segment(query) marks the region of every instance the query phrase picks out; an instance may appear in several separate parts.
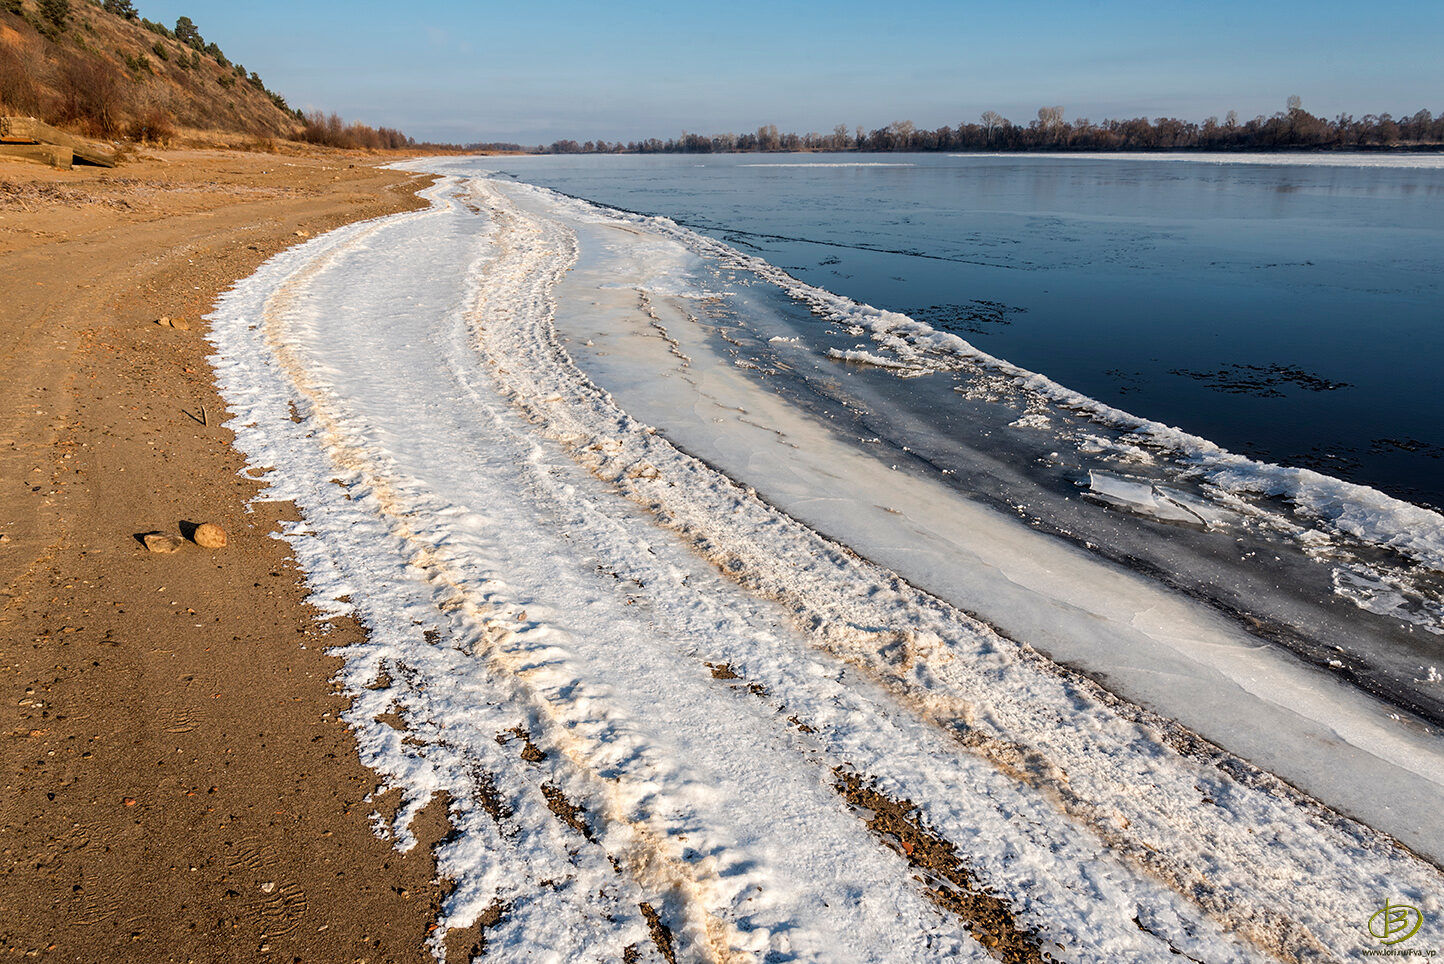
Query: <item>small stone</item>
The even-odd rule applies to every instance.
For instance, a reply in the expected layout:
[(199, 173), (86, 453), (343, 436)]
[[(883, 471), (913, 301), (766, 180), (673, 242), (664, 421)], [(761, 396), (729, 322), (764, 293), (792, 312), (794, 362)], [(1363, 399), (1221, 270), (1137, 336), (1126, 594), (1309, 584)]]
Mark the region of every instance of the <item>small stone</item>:
[(127, 797), (122, 801), (126, 807), (132, 807), (137, 804), (137, 800), (132, 797)]
[(11, 542), (11, 537), (7, 534), (0, 534), (0, 544), (5, 544)]
[(194, 541), (203, 548), (216, 549), (225, 547), (228, 542), (227, 532), (220, 526), (212, 523), (205, 523), (196, 528), (193, 537)]
[(145, 534), (142, 538), (144, 543), (148, 550), (154, 553), (167, 554), (178, 552), (182, 549), (185, 543), (183, 539), (157, 532)]
[(272, 881), (261, 883), (260, 888), (263, 893), (270, 894), (276, 889), (276, 883)]
[(170, 316), (163, 316), (155, 320), (155, 324), (165, 327), (169, 327), (171, 322)]

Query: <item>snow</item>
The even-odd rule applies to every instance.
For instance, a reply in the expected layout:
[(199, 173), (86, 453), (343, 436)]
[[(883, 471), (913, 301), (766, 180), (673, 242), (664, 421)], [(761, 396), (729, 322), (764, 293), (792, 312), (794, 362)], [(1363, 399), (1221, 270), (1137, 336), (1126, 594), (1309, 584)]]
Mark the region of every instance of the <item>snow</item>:
[[(934, 831), (954, 842), (983, 887), (1010, 900), (1019, 920), (1064, 960), (1228, 960), (1341, 957), (1361, 945), (1358, 919), (1386, 893), (1438, 919), (1440, 872), (1373, 831), (1330, 812), (1266, 773), (1111, 695), (797, 521), (631, 416), (586, 378), (555, 338), (556, 298), (578, 256), (578, 231), (611, 218), (523, 185), (450, 177), (426, 191), (431, 208), (340, 229), (275, 257), (225, 298), (212, 317), (216, 369), (239, 447), (268, 483), (267, 498), (295, 500), (304, 519), (286, 532), (318, 603), (352, 609), (369, 636), (339, 652), (361, 755), (403, 799), (396, 816), (377, 823), (400, 847), (415, 846), (408, 822), (438, 791), (447, 793), (455, 832), (438, 846), (438, 872), (455, 882), (430, 943), (439, 958), (447, 929), (466, 926), (499, 900), (506, 910), (487, 934), (487, 960), (615, 960), (628, 945), (655, 961), (640, 904), (654, 906), (677, 937), (678, 959), (987, 960), (960, 922), (938, 910), (901, 856), (877, 843), (831, 788), (837, 767), (875, 778), (881, 791), (915, 802)], [(628, 224), (658, 275), (675, 273), (679, 249), (664, 227)], [(548, 805), (547, 786), (582, 808), (587, 837), (558, 820)], [(502, 734), (520, 726), (545, 757), (528, 762)], [(652, 337), (661, 346), (672, 319), (659, 311)], [(597, 300), (635, 298), (634, 291), (592, 289)], [(724, 662), (741, 680), (717, 680), (707, 666)], [(377, 718), (395, 711), (405, 730)]]

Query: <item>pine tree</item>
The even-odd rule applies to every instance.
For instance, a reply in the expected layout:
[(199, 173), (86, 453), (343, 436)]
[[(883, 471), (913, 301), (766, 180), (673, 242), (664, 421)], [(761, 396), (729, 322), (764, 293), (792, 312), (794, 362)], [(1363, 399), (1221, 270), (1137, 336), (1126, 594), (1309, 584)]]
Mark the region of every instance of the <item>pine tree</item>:
[(183, 43), (199, 49), (204, 47), (204, 41), (197, 27), (189, 17), (181, 16), (176, 22), (174, 33), (176, 39)]
[(71, 12), (69, 0), (39, 0), (38, 7), (41, 14), (50, 24), (57, 28), (63, 28), (68, 20)]

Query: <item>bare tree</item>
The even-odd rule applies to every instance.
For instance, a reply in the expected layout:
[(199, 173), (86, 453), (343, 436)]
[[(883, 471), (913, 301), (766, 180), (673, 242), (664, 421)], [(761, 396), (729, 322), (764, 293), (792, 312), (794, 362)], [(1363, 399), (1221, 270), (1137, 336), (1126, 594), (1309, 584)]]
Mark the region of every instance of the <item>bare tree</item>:
[(892, 148), (905, 150), (910, 147), (916, 130), (915, 124), (911, 120), (893, 121), (887, 128), (889, 143)]
[(1004, 119), (1001, 115), (994, 111), (988, 110), (981, 115), (981, 120), (985, 131), (987, 143), (991, 144), (993, 132), (1004, 123)]

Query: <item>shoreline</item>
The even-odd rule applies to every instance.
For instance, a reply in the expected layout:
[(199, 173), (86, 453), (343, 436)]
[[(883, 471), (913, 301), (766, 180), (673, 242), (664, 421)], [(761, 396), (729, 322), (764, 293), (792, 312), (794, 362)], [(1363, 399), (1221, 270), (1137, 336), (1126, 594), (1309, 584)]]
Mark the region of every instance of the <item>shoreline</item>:
[[(213, 380), (203, 318), (219, 295), (279, 250), (344, 223), (419, 207), (413, 175), (376, 169), (394, 158), (335, 152), (264, 154), (197, 150), (158, 152), (113, 171), (58, 171), (14, 162), (0, 163), (0, 291), (10, 322), (1, 330), (0, 497), (0, 655), (6, 800), (0, 808), (4, 858), (0, 950), (58, 960), (313, 959), (428, 960), (425, 939), (443, 895), (429, 845), (448, 831), (445, 801), (435, 801), (415, 824), (423, 845), (404, 855), (372, 832), (368, 798), (379, 778), (363, 766), (332, 679), (341, 663), (327, 649), (365, 637), (349, 619), (321, 627), (288, 546), (272, 536), (296, 513), (288, 504), (249, 501), (258, 489), (244, 478)], [(150, 554), (136, 535), (210, 521), (228, 530), (229, 546), (211, 551), (189, 543), (176, 555)], [(390, 793), (373, 805), (382, 812), (398, 803)]]

